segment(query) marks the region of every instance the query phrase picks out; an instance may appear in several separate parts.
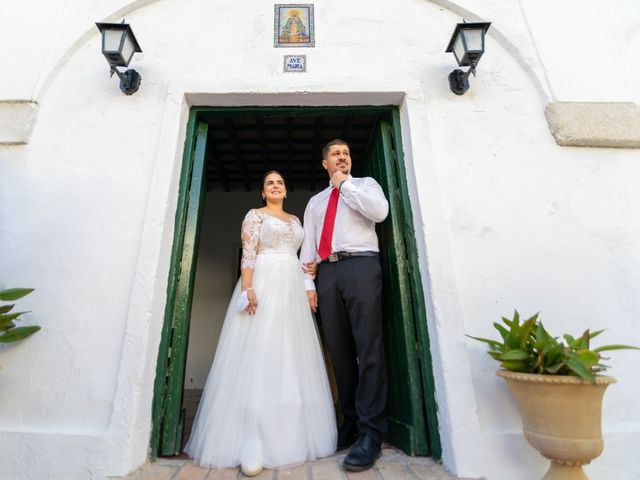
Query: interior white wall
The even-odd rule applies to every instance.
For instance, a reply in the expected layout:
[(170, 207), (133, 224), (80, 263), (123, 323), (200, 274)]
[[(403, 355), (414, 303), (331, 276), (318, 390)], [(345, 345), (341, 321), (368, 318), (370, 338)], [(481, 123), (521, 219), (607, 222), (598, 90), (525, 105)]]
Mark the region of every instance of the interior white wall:
[[(28, 48), (2, 50), (3, 65), (15, 65), (21, 54), (29, 68), (2, 69), (1, 99), (41, 93), (39, 116), (29, 146), (0, 146), (0, 286), (35, 286), (37, 291), (20, 303), (44, 329), (25, 342), (2, 349), (0, 379), (7, 388), (0, 397), (0, 447), (9, 460), (0, 464), (0, 478), (85, 479), (125, 473), (145, 461), (148, 447), (155, 366), (163, 314), (184, 132), (189, 103), (252, 105), (318, 105), (390, 103), (402, 98), (403, 138), (426, 299), (445, 464), (461, 475), (503, 480), (538, 478), (546, 462), (523, 442), (513, 400), (493, 373), (497, 366), (465, 334), (492, 335), (490, 323), (516, 307), (526, 314), (540, 309), (549, 329), (576, 332), (587, 326), (608, 329), (602, 341), (640, 343), (637, 326), (639, 293), (638, 154), (635, 150), (562, 148), (554, 144), (542, 112), (547, 99), (592, 101), (606, 99), (639, 101), (640, 83), (611, 74), (612, 58), (638, 44), (636, 1), (617, 1), (604, 11), (595, 0), (550, 7), (547, 2), (441, 1), (316, 1), (317, 47), (306, 50), (310, 70), (305, 74), (282, 74), (282, 55), (301, 50), (272, 48), (273, 5), (256, 1), (133, 2), (148, 6), (126, 13), (145, 52), (133, 60), (143, 79), (140, 91), (130, 98), (121, 94), (101, 55), (94, 16), (126, 7), (118, 2), (59, 2), (62, 17), (14, 14), (30, 2), (2, 2), (3, 35), (24, 38)], [(611, 362), (619, 382), (606, 393), (604, 415), (605, 453), (586, 469), (595, 478), (635, 479), (639, 476), (640, 418), (636, 406), (640, 381), (634, 370), (635, 352), (616, 352)], [(445, 77), (455, 64), (443, 49), (462, 8), (494, 22), (485, 53), (468, 94), (458, 98), (449, 92)], [(584, 56), (575, 49), (591, 32), (615, 37), (590, 51), (589, 74), (577, 77), (573, 70), (584, 67)], [(78, 44), (54, 33), (74, 25), (84, 31)], [(551, 10), (565, 19), (565, 30), (546, 24)], [(633, 73), (637, 55), (622, 60)], [(577, 11), (583, 23), (572, 21)]]
[[(238, 251), (241, 247), (240, 232), (243, 218), (250, 209), (262, 206), (259, 192), (235, 192), (209, 191), (206, 196), (200, 236), (200, 241), (190, 324), (188, 352), (184, 388), (203, 389), (212, 363), (230, 298), (237, 281)], [(285, 210), (298, 216), (302, 222), (304, 207), (313, 192), (296, 190), (288, 193), (285, 205)]]

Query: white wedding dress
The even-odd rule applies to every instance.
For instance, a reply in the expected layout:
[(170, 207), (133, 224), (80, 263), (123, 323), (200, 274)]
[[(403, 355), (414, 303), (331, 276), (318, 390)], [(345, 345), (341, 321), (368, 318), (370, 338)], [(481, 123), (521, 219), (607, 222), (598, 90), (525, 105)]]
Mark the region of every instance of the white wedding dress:
[(252, 286), (258, 301), (256, 315), (236, 311), (236, 305), (241, 294), (240, 281), (236, 286), (228, 308), (215, 357), (203, 393), (190, 438), (185, 449), (197, 464), (213, 468), (231, 467), (248, 464), (273, 468), (291, 465), (333, 454), (336, 448), (336, 425), (332, 399), (317, 331), (307, 298), (301, 266), (296, 254), (304, 235), (299, 220), (285, 221), (258, 210), (251, 210), (245, 218), (242, 229), (243, 245), (242, 268), (254, 267)]

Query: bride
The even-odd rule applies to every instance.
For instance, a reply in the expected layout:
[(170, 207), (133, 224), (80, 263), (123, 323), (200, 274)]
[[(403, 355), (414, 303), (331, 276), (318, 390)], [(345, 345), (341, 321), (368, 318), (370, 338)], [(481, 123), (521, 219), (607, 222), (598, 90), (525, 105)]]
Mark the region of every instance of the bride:
[(304, 286), (304, 276), (296, 253), (303, 239), (303, 230), (298, 218), (285, 212), (283, 206), (286, 190), (284, 179), (278, 171), (270, 171), (263, 178), (262, 194), (267, 206), (248, 211), (242, 225), (243, 251), (241, 265), (241, 276), (230, 301), (213, 364), (207, 379), (190, 438), (184, 450), (200, 465), (215, 468), (241, 466), (242, 473), (250, 477), (259, 474), (263, 467), (276, 468), (330, 455), (336, 451), (336, 425), (331, 394), (317, 332)]

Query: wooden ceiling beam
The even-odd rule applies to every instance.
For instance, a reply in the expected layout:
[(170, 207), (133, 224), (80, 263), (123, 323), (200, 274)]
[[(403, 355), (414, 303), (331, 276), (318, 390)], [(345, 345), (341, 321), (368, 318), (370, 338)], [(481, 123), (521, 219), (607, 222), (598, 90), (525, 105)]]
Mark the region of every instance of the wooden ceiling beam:
[(217, 154), (215, 141), (208, 141), (207, 144), (208, 148), (207, 149), (208, 165), (213, 166), (212, 170), (217, 171), (220, 177), (220, 181), (226, 193), (230, 191), (230, 183), (224, 167), (224, 164), (221, 160)]
[(228, 117), (225, 117), (225, 123), (227, 128), (227, 132), (233, 148), (235, 154), (236, 160), (240, 166), (244, 177), (245, 188), (247, 192), (251, 192), (251, 180), (248, 174), (247, 168), (243, 157), (239, 141), (234, 127), (232, 118)]
[(263, 166), (265, 173), (271, 169), (269, 154), (267, 151), (265, 140), (264, 129), (265, 128), (263, 118), (259, 116), (256, 120), (258, 128), (258, 135), (261, 152), (263, 159)]
[(369, 147), (372, 143), (376, 133), (380, 116), (381, 115), (376, 115), (374, 120), (372, 124), (372, 127), (370, 132), (368, 141), (363, 153), (364, 156), (369, 149)]
[[(293, 140), (290, 143), (283, 139), (282, 141), (271, 141), (265, 140), (264, 149), (259, 141), (246, 141), (242, 140), (243, 149), (243, 153), (259, 153), (265, 150), (267, 154), (271, 154), (275, 151), (281, 151), (286, 149), (290, 145), (292, 152), (296, 152), (304, 154), (308, 154), (312, 150), (317, 148), (315, 144), (316, 138), (311, 138), (302, 142)], [(369, 138), (353, 139), (348, 142), (353, 149), (364, 149), (368, 143)], [(225, 141), (221, 139), (214, 139), (218, 146), (219, 152), (232, 152), (234, 147), (231, 143), (221, 143)], [(316, 156), (320, 156), (320, 151), (315, 151)], [(324, 137), (320, 134), (320, 138), (322, 141)]]
[(287, 145), (288, 167), (287, 174), (289, 187), (292, 192), (295, 190), (295, 184), (293, 180), (293, 164), (292, 141), (292, 118), (288, 117), (286, 120), (286, 139)]
[(212, 118), (209, 130), (209, 141), (210, 149), (207, 153), (209, 163), (208, 182), (225, 191), (237, 190), (240, 185), (243, 190), (251, 191), (263, 173), (275, 168), (286, 174), (290, 190), (308, 188), (313, 191), (325, 184), (326, 173), (321, 164), (321, 151), (323, 142), (336, 137), (342, 138), (350, 144), (353, 157), (362, 160), (378, 118), (377, 114), (361, 115), (348, 113), (340, 115), (317, 114), (311, 117), (282, 117), (274, 118), (258, 114), (252, 117), (241, 118), (236, 116)]
[[(369, 131), (371, 127), (371, 122), (361, 123), (356, 121), (351, 117), (347, 117), (351, 119), (351, 128), (355, 131)], [(292, 129), (296, 132), (304, 132), (312, 134), (315, 129), (315, 125), (298, 125), (294, 124)], [(263, 123), (263, 128), (265, 132), (281, 132), (286, 125), (268, 125)], [(244, 125), (235, 127), (238, 132), (252, 132), (256, 130), (255, 126)], [(344, 128), (344, 122), (339, 123), (341, 124), (329, 125), (325, 124), (325, 128), (329, 130), (340, 131)], [(226, 132), (226, 126), (224, 125), (209, 125), (212, 132)]]
[(352, 117), (348, 116), (346, 116), (343, 124), (342, 135), (342, 140), (343, 140), (350, 144), (349, 136), (350, 136), (352, 125)]
[(315, 164), (317, 158), (322, 157), (321, 148), (322, 150), (322, 126), (323, 122), (322, 117), (318, 116), (319, 117), (315, 117), (314, 140), (314, 148), (310, 155), (310, 187), (311, 191), (316, 191), (316, 179), (314, 174), (317, 168)]

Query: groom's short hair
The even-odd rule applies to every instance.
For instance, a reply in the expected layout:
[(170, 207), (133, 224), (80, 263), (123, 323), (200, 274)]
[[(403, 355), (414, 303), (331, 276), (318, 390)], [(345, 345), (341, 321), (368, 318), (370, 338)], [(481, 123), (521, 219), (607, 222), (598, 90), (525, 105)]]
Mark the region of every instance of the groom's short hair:
[(322, 150), (322, 158), (325, 159), (331, 147), (335, 145), (345, 145), (349, 148), (349, 144), (345, 141), (341, 139), (337, 138), (330, 141), (325, 144)]

